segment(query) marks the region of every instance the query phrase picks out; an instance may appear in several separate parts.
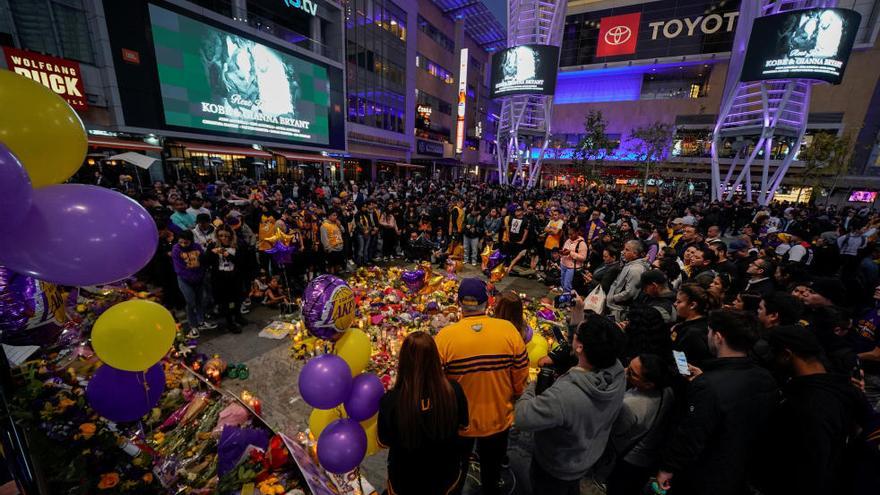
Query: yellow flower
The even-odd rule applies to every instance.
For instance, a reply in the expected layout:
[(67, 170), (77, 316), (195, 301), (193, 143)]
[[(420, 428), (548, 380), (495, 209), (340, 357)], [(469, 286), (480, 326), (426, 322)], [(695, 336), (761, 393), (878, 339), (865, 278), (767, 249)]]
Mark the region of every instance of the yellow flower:
[(120, 479), (119, 475), (114, 472), (110, 473), (106, 473), (101, 475), (101, 479), (98, 485), (98, 489), (106, 489), (115, 487), (119, 483)]
[(156, 444), (161, 444), (165, 441), (165, 436), (163, 432), (158, 432), (154, 434), (153, 439)]
[(91, 423), (84, 423), (79, 426), (80, 433), (84, 439), (89, 439), (95, 434), (96, 428), (95, 424)]
[(75, 401), (69, 399), (65, 397), (60, 400), (58, 406), (59, 410), (62, 411), (71, 406), (75, 404)]

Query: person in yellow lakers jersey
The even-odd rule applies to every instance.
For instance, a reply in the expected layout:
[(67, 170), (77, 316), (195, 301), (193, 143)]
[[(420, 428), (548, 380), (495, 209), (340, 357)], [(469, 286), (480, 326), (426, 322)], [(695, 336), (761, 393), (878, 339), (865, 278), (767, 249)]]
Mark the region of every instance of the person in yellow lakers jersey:
[(462, 313), (461, 320), (442, 329), (435, 338), (447, 377), (460, 384), (467, 398), (470, 423), (468, 428), (459, 434), (472, 443), (467, 452), (472, 451), (475, 443), (480, 460), (482, 493), (492, 495), (500, 493), (501, 466), (507, 449), (508, 432), (513, 422), (514, 401), (523, 393), (528, 376), (528, 357), (522, 337), (510, 322), (486, 316), (488, 297), (486, 284), (478, 278), (464, 278), (459, 288), (458, 299)]

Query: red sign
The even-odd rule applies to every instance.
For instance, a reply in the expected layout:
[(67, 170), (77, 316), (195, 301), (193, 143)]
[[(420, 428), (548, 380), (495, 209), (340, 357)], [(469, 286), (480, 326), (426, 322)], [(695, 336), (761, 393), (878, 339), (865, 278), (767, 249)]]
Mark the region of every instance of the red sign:
[(135, 64), (140, 64), (139, 52), (130, 49), (122, 48), (122, 58), (124, 62)]
[(633, 54), (636, 50), (639, 28), (640, 17), (641, 13), (636, 13), (619, 15), (602, 18), (600, 22), (600, 28), (596, 56), (600, 57)]
[(45, 86), (64, 98), (72, 107), (83, 110), (88, 107), (79, 63), (73, 61), (9, 47), (3, 47), (7, 66), (9, 70), (28, 78)]

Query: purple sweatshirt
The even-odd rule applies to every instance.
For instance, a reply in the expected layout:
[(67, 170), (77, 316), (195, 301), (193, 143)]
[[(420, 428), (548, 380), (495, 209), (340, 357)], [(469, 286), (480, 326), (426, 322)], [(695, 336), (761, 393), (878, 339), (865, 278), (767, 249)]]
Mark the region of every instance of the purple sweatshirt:
[[(200, 258), (203, 251), (202, 247), (196, 243), (192, 243), (189, 248), (183, 249), (179, 244), (175, 244), (172, 249), (172, 258), (174, 270), (178, 277), (189, 284), (198, 284), (202, 282), (204, 277), (204, 268), (201, 264)], [(190, 261), (188, 265), (187, 259)]]

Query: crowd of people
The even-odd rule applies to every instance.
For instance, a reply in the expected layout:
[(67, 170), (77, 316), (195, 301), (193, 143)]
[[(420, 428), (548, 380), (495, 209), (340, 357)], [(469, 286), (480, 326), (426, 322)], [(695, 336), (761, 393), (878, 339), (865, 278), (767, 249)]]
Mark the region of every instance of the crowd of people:
[[(191, 334), (214, 327), (212, 312), (223, 318), (227, 330), (238, 331), (251, 304), (291, 305), (306, 282), (319, 273), (339, 273), (382, 261), (431, 261), (442, 265), (471, 264), (489, 273), (483, 254), (500, 251), (503, 274), (542, 279), (558, 305), (570, 307), (570, 321), (556, 349), (543, 361), (536, 385), (527, 385), (528, 361), (521, 300), (513, 293), (496, 294), (496, 307), (488, 307), (490, 286), (475, 278), (464, 279), (459, 290), (462, 318), (432, 337), (417, 331), (409, 336), (401, 348), (397, 383), (383, 401), (379, 419), (379, 439), (389, 447), (389, 493), (447, 493), (460, 489), (471, 452), (479, 456), (483, 493), (498, 493), (511, 428), (535, 433), (530, 482), (534, 494), (577, 493), (585, 476), (605, 486), (609, 494), (661, 493), (702, 494), (877, 493), (880, 397), (880, 350), (876, 328), (880, 320), (880, 252), (876, 238), (880, 216), (867, 208), (782, 204), (764, 207), (739, 199), (723, 202), (659, 193), (648, 194), (581, 187), (526, 190), (466, 181), (444, 182), (410, 178), (369, 184), (280, 181), (272, 184), (241, 179), (234, 182), (161, 184), (135, 197), (152, 213), (160, 230), (160, 248), (144, 275), (162, 288), (166, 305), (185, 308)], [(291, 263), (277, 264), (267, 253), (278, 239), (294, 247)]]

